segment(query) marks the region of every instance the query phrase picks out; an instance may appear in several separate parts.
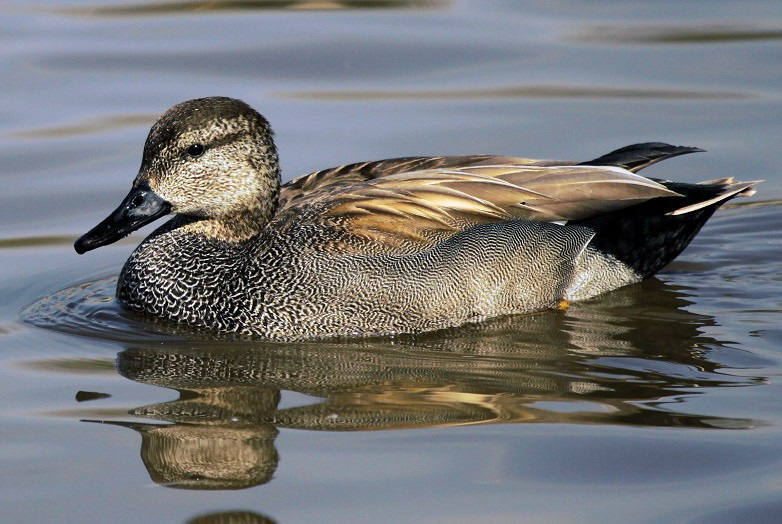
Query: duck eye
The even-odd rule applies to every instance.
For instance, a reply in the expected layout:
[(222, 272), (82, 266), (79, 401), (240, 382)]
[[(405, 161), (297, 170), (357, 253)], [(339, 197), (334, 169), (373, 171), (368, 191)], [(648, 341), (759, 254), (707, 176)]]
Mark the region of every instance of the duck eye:
[(189, 156), (194, 158), (200, 156), (204, 153), (205, 149), (204, 145), (199, 143), (195, 143), (187, 147), (186, 151)]
[(142, 205), (144, 201), (144, 195), (140, 194), (138, 195), (137, 195), (132, 199), (131, 203), (134, 207), (138, 207)]

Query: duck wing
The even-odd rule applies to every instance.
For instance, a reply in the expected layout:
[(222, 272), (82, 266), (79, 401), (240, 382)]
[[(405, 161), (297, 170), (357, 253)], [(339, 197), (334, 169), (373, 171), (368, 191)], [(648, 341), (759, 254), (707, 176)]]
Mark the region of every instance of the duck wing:
[(419, 157), (345, 166), (306, 175), (285, 186), (281, 192), (280, 210), (275, 220), (277, 227), (316, 220), (322, 226), (340, 229), (344, 233), (395, 249), (405, 245), (425, 246), (477, 224), (517, 219), (552, 222), (581, 220), (627, 207), (658, 197), (681, 196), (659, 183), (617, 166), (565, 165), (555, 161), (540, 161), (507, 157), (475, 156), (471, 157)]
[(537, 166), (571, 164), (573, 162), (490, 155), (467, 155), (463, 156), (404, 157), (349, 164), (313, 172), (296, 178), (282, 186), (279, 198), (280, 209), (284, 209), (302, 198), (311, 198), (316, 192), (349, 187), (366, 181), (402, 173), (431, 169), (439, 169), (460, 168), (485, 165), (524, 165)]

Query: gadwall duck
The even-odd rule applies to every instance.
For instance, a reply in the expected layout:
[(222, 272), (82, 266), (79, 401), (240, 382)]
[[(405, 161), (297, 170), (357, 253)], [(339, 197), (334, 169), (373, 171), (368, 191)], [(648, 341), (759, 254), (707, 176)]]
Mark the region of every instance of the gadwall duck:
[(751, 194), (754, 183), (725, 179), (689, 184), (645, 178), (635, 172), (663, 159), (702, 150), (659, 143), (634, 144), (585, 163), (496, 156), (405, 157), (352, 164), (307, 174), (281, 186), (278, 157), (268, 120), (243, 102), (232, 98), (214, 97), (187, 101), (170, 108), (152, 127), (145, 144), (140, 170), (128, 195), (110, 216), (74, 243), (78, 254), (114, 242), (159, 217), (173, 213), (174, 217), (151, 234), (132, 252), (119, 277), (116, 296), (126, 307), (158, 317), (218, 331), (289, 340), (322, 337), (388, 335), (443, 329), (502, 315), (557, 308), (648, 278), (670, 262), (684, 249), (716, 208), (734, 196)]

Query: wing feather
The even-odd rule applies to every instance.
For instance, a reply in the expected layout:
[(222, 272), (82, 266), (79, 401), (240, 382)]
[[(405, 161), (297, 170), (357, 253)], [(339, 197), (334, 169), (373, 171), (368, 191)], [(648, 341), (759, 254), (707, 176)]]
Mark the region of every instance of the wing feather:
[(449, 232), (453, 233), (475, 224), (507, 220), (516, 218), (553, 222), (580, 220), (626, 207), (654, 198), (682, 196), (659, 183), (619, 167), (609, 166), (573, 165), (561, 162), (482, 156), (469, 157), (416, 157), (342, 166), (301, 177), (282, 189), (280, 207), (290, 219), (301, 214), (296, 212), (309, 207), (318, 208), (322, 220), (342, 224), (352, 234), (392, 245), (401, 241), (425, 241)]

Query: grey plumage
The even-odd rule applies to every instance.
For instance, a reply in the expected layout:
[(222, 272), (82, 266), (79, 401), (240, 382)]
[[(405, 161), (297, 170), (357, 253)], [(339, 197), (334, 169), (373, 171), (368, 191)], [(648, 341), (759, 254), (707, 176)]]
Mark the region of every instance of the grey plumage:
[[(160, 317), (221, 331), (281, 339), (378, 335), (436, 330), (501, 315), (557, 307), (567, 301), (583, 299), (639, 280), (655, 272), (682, 250), (716, 207), (729, 198), (750, 190), (752, 185), (725, 181), (697, 186), (655, 181), (631, 172), (663, 158), (696, 150), (657, 143), (634, 145), (602, 157), (615, 165), (601, 166), (485, 155), (464, 157), (411, 157), (343, 166), (306, 175), (281, 187), (278, 163), (269, 122), (243, 102), (224, 98), (191, 100), (173, 107), (154, 125), (145, 146), (142, 166), (130, 194), (114, 214), (76, 243), (80, 252), (103, 245), (171, 209), (177, 215), (147, 238), (128, 259), (118, 280), (117, 297), (129, 308)], [(648, 242), (655, 246), (662, 240), (670, 245), (641, 264), (627, 254)], [(125, 213), (134, 220), (112, 232)], [(695, 209), (676, 214), (685, 205)]]

